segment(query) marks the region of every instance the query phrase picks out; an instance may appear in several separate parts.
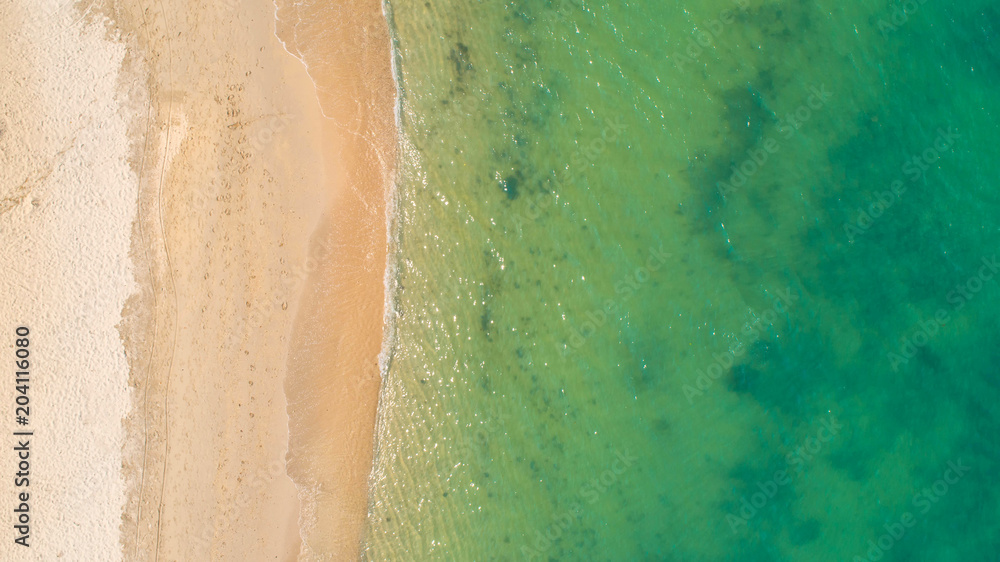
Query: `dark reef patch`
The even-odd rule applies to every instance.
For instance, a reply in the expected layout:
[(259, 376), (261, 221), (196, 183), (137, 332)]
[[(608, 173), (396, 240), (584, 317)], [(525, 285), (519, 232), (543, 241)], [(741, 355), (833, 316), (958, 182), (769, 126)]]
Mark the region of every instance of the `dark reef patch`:
[(469, 50), (467, 46), (461, 42), (457, 42), (450, 52), (449, 59), (453, 64), (459, 81), (463, 80), (466, 73), (475, 70), (469, 59)]
[(728, 128), (729, 133), (726, 137), (727, 150), (738, 158), (762, 140), (765, 125), (769, 122), (774, 120), (773, 113), (767, 108), (762, 94), (748, 83), (745, 87), (738, 87), (723, 92), (722, 98), (724, 103), (723, 116)]
[(509, 200), (515, 200), (519, 195), (519, 188), (521, 180), (519, 172), (507, 175), (500, 182), (500, 187), (505, 193)]

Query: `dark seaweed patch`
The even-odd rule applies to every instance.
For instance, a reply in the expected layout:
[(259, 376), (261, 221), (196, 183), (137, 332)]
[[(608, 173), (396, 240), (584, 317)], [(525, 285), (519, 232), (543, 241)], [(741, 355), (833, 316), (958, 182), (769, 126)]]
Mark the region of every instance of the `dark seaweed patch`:
[[(722, 505), (724, 512), (741, 518), (749, 514), (750, 518), (744, 520), (746, 526), (736, 523), (735, 531), (752, 536), (757, 531), (775, 531), (796, 521), (791, 514), (791, 507), (796, 498), (793, 486), (788, 484), (780, 485), (774, 481), (776, 472), (788, 469), (784, 457), (775, 451), (771, 451), (762, 458), (749, 458), (732, 469), (730, 476), (734, 481), (732, 497)], [(760, 507), (752, 506), (752, 512), (748, 514), (747, 504), (755, 494), (760, 495), (765, 493), (762, 488), (771, 490), (764, 505)]]
[(469, 59), (469, 51), (467, 46), (461, 42), (457, 42), (450, 52), (449, 59), (455, 67), (455, 72), (459, 80), (463, 79), (466, 72), (471, 71), (474, 69)]
[(505, 193), (508, 199), (511, 200), (516, 199), (519, 195), (519, 187), (520, 183), (519, 174), (516, 173), (505, 176), (500, 182), (500, 187)]
[(814, 541), (820, 536), (821, 528), (821, 524), (815, 519), (810, 519), (791, 527), (789, 534), (789, 539), (791, 543), (797, 546), (802, 546)]
[(773, 113), (766, 107), (763, 95), (748, 83), (745, 87), (740, 87), (728, 90), (723, 93), (724, 110), (723, 115), (729, 130), (726, 141), (731, 152), (741, 155), (745, 154), (747, 149), (751, 148), (762, 140), (765, 125), (773, 119)]
[(816, 334), (807, 331), (795, 330), (779, 341), (760, 341), (754, 344), (742, 363), (731, 368), (725, 380), (727, 387), (730, 391), (749, 396), (766, 408), (775, 408), (787, 414), (797, 415), (805, 411), (811, 401), (831, 391), (829, 379), (838, 380), (839, 373), (833, 371), (833, 353)]
[(761, 379), (761, 373), (748, 364), (742, 364), (733, 367), (728, 386), (731, 391), (738, 393), (752, 394)]
[(869, 476), (871, 471), (868, 465), (869, 457), (863, 454), (859, 454), (859, 451), (847, 445), (829, 454), (827, 459), (831, 466), (844, 473), (852, 480), (859, 482), (866, 480)]

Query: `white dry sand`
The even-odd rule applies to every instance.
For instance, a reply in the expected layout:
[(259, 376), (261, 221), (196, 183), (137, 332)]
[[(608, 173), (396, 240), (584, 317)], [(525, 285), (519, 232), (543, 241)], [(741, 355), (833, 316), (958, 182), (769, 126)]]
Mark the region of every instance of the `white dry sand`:
[[(127, 162), (132, 151), (127, 134), (130, 115), (123, 108), (136, 104), (122, 95), (119, 80), (126, 48), (110, 36), (102, 22), (81, 18), (73, 3), (57, 0), (0, 0), (0, 211), (0, 560), (120, 560), (119, 528), (125, 497), (122, 469), (123, 418), (129, 405), (128, 368), (118, 328), (125, 299), (135, 289), (129, 256), (138, 180)], [(30, 440), (30, 548), (15, 544), (14, 515), (15, 430), (14, 333), (19, 324), (30, 328), (30, 429), (36, 433)]]

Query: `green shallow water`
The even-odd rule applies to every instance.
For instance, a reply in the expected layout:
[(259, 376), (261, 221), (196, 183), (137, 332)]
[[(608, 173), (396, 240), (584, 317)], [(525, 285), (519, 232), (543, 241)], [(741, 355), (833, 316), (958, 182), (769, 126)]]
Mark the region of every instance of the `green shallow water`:
[(1000, 293), (993, 261), (1000, 241), (997, 144), (1000, 76), (1000, 2), (984, 1), (906, 3), (890, 2), (581, 2), (577, 0), (504, 2), (390, 0), (402, 93), (402, 122), (407, 148), (399, 190), (397, 336), (384, 384), (365, 558), (372, 560), (671, 560), (698, 561), (996, 560), (1000, 549), (1000, 499), (996, 485), (1000, 415)]

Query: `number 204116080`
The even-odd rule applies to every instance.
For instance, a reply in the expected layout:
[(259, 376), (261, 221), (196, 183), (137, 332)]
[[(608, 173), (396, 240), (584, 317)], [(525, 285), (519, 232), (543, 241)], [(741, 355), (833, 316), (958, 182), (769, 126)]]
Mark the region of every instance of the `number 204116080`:
[(15, 360), (16, 372), (15, 414), (17, 423), (23, 426), (29, 424), (30, 408), (29, 388), (30, 380), (30, 361), (29, 338), (30, 332), (28, 328), (22, 326), (15, 329)]

